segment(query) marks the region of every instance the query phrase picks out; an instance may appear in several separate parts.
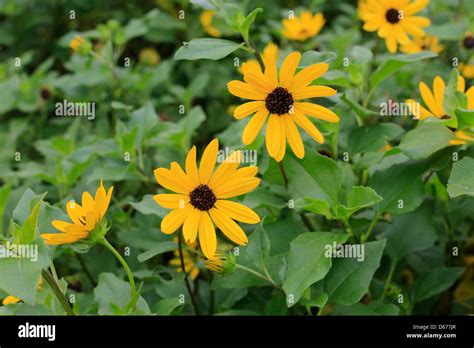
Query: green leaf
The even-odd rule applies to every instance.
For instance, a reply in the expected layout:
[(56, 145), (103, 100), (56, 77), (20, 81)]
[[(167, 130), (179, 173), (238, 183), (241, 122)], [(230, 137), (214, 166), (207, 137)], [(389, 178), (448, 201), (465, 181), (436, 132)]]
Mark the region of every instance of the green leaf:
[[(131, 289), (129, 283), (122, 280), (112, 273), (100, 273), (98, 280), (98, 284), (94, 291), (95, 300), (98, 304), (98, 315), (108, 315), (127, 314), (126, 308), (131, 300)], [(149, 314), (150, 311), (145, 300), (140, 296), (137, 302), (137, 311), (143, 314)]]
[(397, 138), (403, 134), (403, 128), (394, 123), (382, 123), (372, 127), (361, 127), (357, 128), (349, 134), (349, 151), (352, 156), (358, 153), (363, 153), (377, 151), (387, 144), (387, 141)]
[(461, 22), (453, 22), (451, 23), (442, 24), (436, 25), (432, 25), (425, 29), (426, 33), (430, 34), (432, 36), (436, 36), (439, 40), (460, 41), (463, 39), (466, 29), (465, 23)]
[(363, 261), (356, 257), (346, 257), (333, 259), (333, 264), (327, 275), (323, 279), (324, 286), (324, 291), (328, 294), (330, 303), (335, 303), (349, 305), (359, 302), (368, 289), (375, 272), (379, 268), (382, 255), (385, 245), (385, 239), (379, 241), (371, 242), (360, 245), (344, 245), (347, 247), (356, 247), (363, 248)]
[(157, 255), (167, 252), (175, 250), (177, 250), (178, 247), (176, 243), (168, 241), (169, 242), (166, 242), (156, 243), (154, 247), (138, 255), (138, 257), (137, 257), (140, 262), (144, 262), (156, 256)]
[(155, 313), (158, 315), (169, 315), (177, 308), (183, 305), (178, 297), (174, 297), (172, 298), (168, 298), (160, 300), (160, 301), (153, 306), (153, 313)]
[(254, 264), (262, 270), (266, 268), (266, 262), (267, 262), (270, 250), (270, 242), (266, 233), (263, 227), (263, 223), (261, 223), (255, 230), (253, 234), (249, 237), (249, 243), (247, 249), (247, 254)]
[[(445, 114), (451, 116), (455, 116), (455, 111), (457, 108), (466, 109), (467, 107), (467, 96), (463, 93), (458, 91), (457, 87), (459, 75), (459, 70), (456, 68), (454, 68), (451, 73), (448, 83), (444, 91), (443, 106), (443, 110)], [(450, 126), (457, 128), (457, 124), (454, 123)], [(452, 120), (456, 122), (456, 119)]]
[[(364, 119), (365, 118), (370, 115), (378, 115), (380, 114), (376, 112), (364, 107), (358, 103), (354, 101), (348, 96), (346, 92), (343, 92), (341, 96), (341, 100), (345, 102), (358, 116)], [(364, 129), (366, 128), (362, 128), (360, 129)]]
[(459, 130), (463, 130), (470, 127), (474, 127), (474, 110), (470, 110), (458, 108), (455, 109), (455, 114), (457, 119), (458, 125), (457, 129)]
[(303, 209), (311, 212), (315, 214), (323, 215), (328, 219), (332, 219), (333, 217), (330, 207), (327, 201), (319, 199), (314, 199), (310, 197), (305, 197), (298, 199), (295, 203), (295, 207)]
[(243, 22), (240, 26), (240, 30), (241, 34), (245, 40), (247, 40), (249, 35), (249, 30), (251, 25), (255, 20), (256, 17), (258, 13), (263, 12), (263, 8), (256, 8), (249, 14), (247, 16)]
[(425, 59), (437, 57), (437, 54), (432, 52), (427, 51), (408, 55), (402, 54), (393, 55), (380, 65), (377, 69), (371, 76), (369, 80), (372, 90), (385, 79), (396, 71), (405, 66), (412, 63)]
[(463, 195), (474, 196), (474, 158), (465, 157), (458, 162), (454, 163), (448, 182), (447, 188), (450, 197), (453, 198)]
[(12, 188), (12, 184), (8, 183), (0, 188), (0, 234), (4, 233), (3, 232), (3, 225), (4, 213), (10, 194)]
[(203, 59), (218, 60), (227, 56), (244, 45), (244, 43), (238, 44), (229, 40), (205, 38), (203, 39), (194, 39), (189, 42), (186, 42), (183, 46), (179, 48), (174, 57), (177, 60), (194, 60)]
[(283, 283), (283, 289), (287, 297), (287, 304), (289, 308), (299, 301), (306, 289), (313, 284), (325, 277), (331, 266), (331, 258), (325, 257), (326, 247), (334, 242), (338, 244), (347, 241), (348, 235), (342, 234), (337, 234), (329, 232), (314, 232), (300, 234), (297, 238), (292, 241), (290, 245), (290, 251), (288, 257), (288, 266), (285, 279)]
[(311, 51), (307, 51), (302, 54), (302, 55), (301, 59), (299, 63), (298, 68), (304, 68), (317, 63), (327, 63), (337, 58), (337, 54), (334, 52), (327, 52)]
[(438, 294), (446, 290), (451, 287), (454, 283), (461, 275), (464, 271), (464, 268), (460, 267), (451, 267), (449, 268), (441, 268), (432, 270), (428, 272), (422, 274), (417, 278), (415, 280), (413, 287), (414, 300), (417, 302), (421, 301)]
[[(49, 257), (49, 252), (43, 240), (40, 238), (25, 246), (32, 252), (31, 255), (25, 255), (30, 257), (0, 257), (0, 267), (1, 271), (0, 282), (0, 288), (7, 293), (15, 296), (30, 304), (34, 304), (38, 284), (42, 270), (48, 267), (50, 262)], [(0, 253), (4, 252), (4, 247), (0, 245)]]
[(399, 146), (400, 150), (408, 156), (414, 159), (418, 159), (425, 158), (439, 150), (448, 146), (451, 139), (453, 139), (453, 134), (443, 123), (423, 122), (414, 129), (405, 134), (402, 139)]
[(145, 195), (141, 201), (139, 202), (130, 202), (130, 206), (131, 204), (136, 210), (145, 215), (148, 215), (153, 214), (162, 218), (170, 211), (164, 208), (163, 208), (153, 199), (153, 195)]
[(392, 260), (399, 260), (408, 254), (426, 249), (434, 245), (437, 238), (436, 231), (433, 221), (432, 214), (432, 210), (423, 206), (421, 208), (409, 213), (393, 217), (392, 223), (384, 232), (377, 236), (378, 239), (387, 239), (386, 252)]
[(37, 227), (39, 214), (45, 194), (40, 197), (39, 201), (35, 205), (31, 213), (26, 220), (22, 228), (22, 232), (19, 239), (14, 242), (21, 244), (28, 244), (37, 238)]
[(343, 305), (336, 305), (330, 315), (356, 315), (354, 316), (367, 315), (371, 316), (378, 315), (399, 315), (399, 309), (396, 305), (392, 304), (386, 304), (379, 302), (372, 302), (368, 304), (359, 303), (355, 303), (349, 306)]
[(364, 208), (369, 207), (380, 202), (384, 199), (376, 193), (372, 188), (368, 187), (359, 186), (355, 186), (348, 192), (345, 205), (337, 205), (337, 216), (345, 218), (346, 220), (353, 214), (357, 211)]

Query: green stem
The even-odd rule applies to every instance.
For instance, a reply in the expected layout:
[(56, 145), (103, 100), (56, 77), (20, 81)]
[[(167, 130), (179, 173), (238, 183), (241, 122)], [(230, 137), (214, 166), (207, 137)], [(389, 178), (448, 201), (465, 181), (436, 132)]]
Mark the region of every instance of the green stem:
[(48, 284), (61, 304), (63, 308), (68, 316), (73, 316), (75, 315), (73, 310), (69, 302), (66, 297), (62, 292), (58, 285), (49, 271), (45, 270), (43, 270), (42, 275), (43, 278)]
[(393, 277), (394, 272), (398, 261), (396, 260), (398, 259), (394, 259), (391, 264), (390, 269), (388, 276), (384, 285), (384, 288), (381, 296), (381, 300), (383, 301), (385, 297), (387, 291)]
[(362, 244), (365, 243), (370, 236), (376, 224), (380, 217), (380, 213), (377, 213), (371, 223), (367, 231), (361, 237), (361, 242)]
[(374, 92), (375, 92), (375, 88), (371, 88), (368, 93), (364, 101), (363, 106), (365, 108), (367, 108)]
[(120, 254), (104, 237), (101, 242), (101, 244), (105, 246), (117, 259), (120, 262), (124, 269), (127, 274), (131, 289), (132, 301), (132, 310), (134, 311), (136, 308), (137, 301), (138, 299), (138, 295), (133, 275), (128, 265), (121, 255)]
[(278, 289), (280, 289), (280, 288), (273, 280), (269, 275), (267, 276), (260, 273), (254, 270), (242, 265), (238, 264), (236, 264), (236, 268), (243, 270), (266, 281), (268, 282), (274, 287)]
[(285, 169), (282, 162), (280, 161), (281, 162), (277, 162), (280, 170), (280, 172), (283, 178), (285, 186), (285, 188), (288, 188), (288, 177), (287, 177)]
[(196, 300), (193, 293), (188, 279), (188, 275), (185, 269), (184, 262), (184, 258), (182, 244), (182, 235), (183, 234), (179, 233), (178, 240), (179, 254), (181, 266), (182, 271), (185, 276), (184, 278), (186, 287), (190, 296), (191, 300), (196, 316), (200, 315), (197, 304)]

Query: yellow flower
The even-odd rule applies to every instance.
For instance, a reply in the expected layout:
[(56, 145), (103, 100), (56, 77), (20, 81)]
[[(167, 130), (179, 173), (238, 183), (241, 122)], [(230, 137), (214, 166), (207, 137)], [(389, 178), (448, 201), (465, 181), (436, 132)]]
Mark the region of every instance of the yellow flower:
[(86, 42), (83, 37), (79, 36), (81, 35), (77, 35), (70, 41), (69, 46), (73, 51), (77, 51), (80, 47), (82, 45)]
[[(23, 300), (21, 300), (21, 299), (12, 295), (9, 295), (3, 299), (2, 304), (5, 305), (15, 304)], [(37, 288), (40, 289), (42, 288), (43, 279), (40, 277)]]
[(305, 41), (310, 38), (314, 37), (320, 32), (322, 28), (325, 23), (325, 19), (323, 15), (319, 12), (314, 15), (309, 11), (303, 11), (299, 17), (289, 18), (283, 19), (282, 23), (283, 27), (283, 31), (282, 32), (285, 37), (291, 40)]
[(464, 39), (463, 40), (463, 47), (467, 49), (471, 49), (474, 48), (474, 38), (471, 32), (467, 32)]
[(437, 53), (441, 52), (445, 48), (439, 42), (438, 38), (434, 36), (426, 35), (425, 37), (415, 38), (406, 44), (400, 46), (400, 50), (406, 54), (410, 54), (419, 52), (427, 50)]
[(153, 48), (143, 48), (139, 53), (139, 61), (149, 65), (154, 65), (158, 64), (160, 60), (160, 56), (157, 51)]
[(425, 32), (422, 28), (429, 26), (431, 22), (427, 17), (413, 16), (428, 5), (429, 0), (417, 0), (413, 1), (409, 0), (363, 0), (359, 2), (359, 17), (364, 21), (363, 30), (370, 32), (377, 31), (378, 36), (385, 39), (386, 46), (390, 53), (395, 53), (397, 50), (397, 44), (404, 45), (409, 44), (410, 40), (409, 35), (418, 38), (425, 36)]
[[(429, 117), (443, 118), (447, 118), (448, 115), (444, 112), (443, 106), (444, 92), (446, 87), (444, 80), (439, 76), (435, 76), (433, 84), (433, 94), (425, 82), (420, 82), (419, 87), (420, 93), (425, 104), (428, 109), (420, 105), (419, 111), (414, 107), (410, 107), (411, 110), (415, 117), (415, 118), (423, 120)], [(468, 101), (468, 109), (474, 109), (474, 87), (470, 87), (466, 94)], [(465, 81), (463, 77), (459, 76), (458, 78), (457, 89), (459, 92), (464, 93), (465, 87)], [(417, 103), (413, 100), (409, 98), (406, 102), (409, 106)]]
[[(183, 250), (183, 254), (184, 268), (186, 272), (190, 276), (193, 281), (199, 276), (200, 270), (198, 264), (201, 260), (201, 258), (198, 254), (192, 253), (184, 249)], [(180, 255), (179, 254), (179, 250), (174, 250), (174, 258), (169, 261), (169, 264), (175, 267), (177, 272), (182, 272)], [(187, 243), (187, 246), (191, 249), (196, 249), (198, 243), (195, 242), (191, 243)], [(176, 243), (178, 242), (178, 238), (173, 238)]]
[(474, 79), (474, 64), (467, 64), (461, 63), (459, 67), (460, 71), (463, 76), (467, 78)]
[(460, 130), (455, 132), (455, 139), (449, 141), (449, 144), (452, 145), (463, 145), (469, 142), (474, 143), (474, 137), (472, 133), (468, 133)]
[(298, 101), (309, 98), (333, 96), (337, 91), (327, 86), (309, 85), (316, 79), (323, 75), (328, 69), (328, 63), (318, 63), (307, 67), (294, 75), (302, 55), (298, 52), (293, 52), (283, 61), (278, 78), (275, 59), (269, 60), (265, 68), (265, 73), (255, 67), (245, 67), (243, 77), (245, 82), (234, 80), (227, 84), (229, 92), (238, 97), (253, 100), (237, 107), (234, 112), (234, 117), (239, 120), (254, 114), (246, 126), (242, 135), (242, 142), (247, 145), (253, 142), (261, 130), (270, 113), (266, 127), (266, 145), (269, 155), (279, 162), (284, 158), (287, 139), (294, 154), (299, 158), (304, 158), (304, 146), (296, 124), (304, 130), (315, 140), (319, 143), (323, 143), (324, 139), (322, 134), (306, 116), (307, 115), (334, 123), (339, 122), (339, 117), (332, 111), (322, 106), (312, 103)]
[(82, 206), (72, 200), (66, 204), (67, 212), (72, 222), (68, 222), (57, 220), (52, 220), (52, 225), (62, 233), (41, 234), (41, 237), (45, 240), (48, 245), (57, 245), (74, 243), (84, 239), (87, 239), (90, 235), (103, 220), (104, 216), (107, 211), (112, 195), (113, 187), (110, 187), (107, 194), (102, 182), (96, 192), (94, 199), (89, 192), (84, 192), (82, 196)]
[(220, 37), (221, 35), (220, 31), (215, 27), (212, 25), (212, 21), (215, 14), (215, 11), (211, 10), (205, 10), (201, 13), (200, 17), (200, 21), (206, 32), (210, 35), (214, 37)]
[(186, 157), (185, 170), (176, 162), (171, 163), (170, 169), (159, 168), (154, 171), (155, 178), (160, 185), (176, 193), (172, 194), (159, 194), (154, 196), (154, 200), (162, 207), (173, 210), (161, 221), (161, 229), (163, 233), (170, 234), (182, 227), (183, 236), (187, 243), (194, 243), (199, 235), (199, 243), (202, 251), (207, 258), (212, 259), (216, 251), (217, 243), (214, 224), (222, 231), (225, 236), (238, 245), (245, 245), (248, 241), (247, 236), (242, 229), (234, 220), (245, 223), (254, 224), (260, 222), (260, 217), (251, 209), (239, 203), (227, 200), (227, 199), (248, 193), (257, 187), (261, 180), (255, 177), (258, 172), (258, 167), (250, 166), (238, 169), (242, 158), (242, 153), (237, 151), (228, 156), (218, 168), (214, 171), (218, 153), (218, 140), (214, 139), (206, 148), (202, 156), (199, 169), (196, 162), (196, 147), (193, 146)]
[(216, 254), (214, 258), (205, 261), (206, 268), (213, 272), (223, 276), (230, 275), (235, 271), (236, 267), (236, 263), (235, 256), (231, 254), (225, 255), (227, 254)]
[[(271, 42), (270, 42), (265, 47), (261, 56), (263, 61), (265, 65), (269, 65), (268, 64), (269, 61), (273, 60), (277, 61), (279, 56), (279, 49), (277, 45)], [(243, 75), (245, 70), (246, 69), (253, 69), (255, 68), (260, 69), (260, 65), (256, 59), (250, 59), (245, 62), (239, 70)]]

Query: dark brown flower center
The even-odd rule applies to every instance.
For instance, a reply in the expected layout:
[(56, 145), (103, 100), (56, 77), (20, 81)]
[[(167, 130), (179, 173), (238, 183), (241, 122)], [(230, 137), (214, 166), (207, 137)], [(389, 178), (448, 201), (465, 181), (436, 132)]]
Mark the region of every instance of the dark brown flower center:
[(193, 206), (197, 209), (204, 211), (210, 210), (214, 205), (217, 199), (215, 195), (211, 189), (206, 185), (201, 184), (193, 190), (190, 194), (190, 201)]
[(265, 105), (267, 109), (270, 113), (280, 115), (285, 114), (289, 112), (294, 102), (292, 95), (288, 91), (288, 90), (282, 87), (276, 87), (272, 92), (268, 94), (265, 100)]
[(395, 24), (399, 22), (400, 20), (399, 15), (399, 11), (395, 9), (391, 8), (389, 9), (388, 9), (385, 15), (386, 20), (390, 23), (393, 24)]
[(468, 36), (466, 36), (463, 41), (463, 45), (466, 49), (470, 49), (474, 48), (474, 37), (470, 35)]

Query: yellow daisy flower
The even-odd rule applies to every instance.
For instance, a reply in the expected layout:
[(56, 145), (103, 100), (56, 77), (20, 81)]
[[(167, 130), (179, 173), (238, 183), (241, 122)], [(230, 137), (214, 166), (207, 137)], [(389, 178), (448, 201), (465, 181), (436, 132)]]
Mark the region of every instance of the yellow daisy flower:
[(234, 112), (234, 117), (240, 120), (253, 114), (242, 135), (242, 142), (247, 145), (253, 142), (261, 130), (270, 113), (266, 127), (266, 145), (269, 155), (279, 162), (284, 158), (287, 139), (294, 154), (299, 158), (304, 158), (304, 146), (296, 124), (304, 130), (315, 140), (319, 143), (323, 143), (324, 139), (322, 134), (306, 116), (307, 115), (326, 121), (334, 123), (339, 122), (339, 117), (332, 111), (322, 106), (308, 102), (301, 102), (302, 99), (331, 96), (337, 93), (335, 89), (321, 85), (310, 85), (313, 81), (323, 75), (328, 69), (328, 63), (319, 63), (306, 67), (295, 75), (301, 56), (300, 52), (293, 52), (283, 61), (278, 78), (275, 59), (269, 60), (266, 65), (264, 74), (259, 68), (250, 66), (244, 69), (244, 77), (245, 82), (234, 80), (227, 84), (229, 92), (238, 97), (253, 100), (237, 107)]
[(474, 79), (474, 64), (466, 64), (462, 63), (459, 65), (459, 69), (462, 75), (467, 78)]
[(321, 30), (325, 23), (325, 19), (323, 15), (319, 12), (314, 15), (309, 11), (303, 11), (299, 17), (289, 18), (284, 18), (282, 22), (283, 28), (282, 33), (287, 39), (293, 40), (304, 41), (308, 39), (316, 36)]
[(89, 192), (84, 192), (82, 196), (82, 206), (77, 203), (73, 200), (69, 201), (66, 205), (67, 212), (72, 222), (68, 222), (57, 220), (52, 220), (52, 225), (62, 233), (41, 234), (41, 237), (45, 240), (47, 245), (57, 245), (74, 243), (88, 238), (98, 225), (102, 223), (104, 216), (107, 211), (112, 195), (113, 187), (110, 187), (107, 193), (101, 181), (99, 188), (97, 189), (94, 199)]
[(469, 143), (474, 143), (474, 137), (472, 133), (470, 133), (463, 131), (460, 130), (455, 132), (455, 139), (449, 141), (449, 144), (452, 145), (463, 145)]
[[(198, 254), (190, 252), (183, 248), (183, 254), (184, 268), (186, 272), (190, 276), (193, 281), (199, 276), (200, 270), (198, 264), (202, 259)], [(174, 258), (169, 261), (169, 264), (175, 267), (177, 272), (182, 272), (180, 255), (179, 254), (179, 250), (174, 250)], [(187, 243), (188, 247), (194, 250), (197, 246), (197, 242), (192, 243)], [(175, 237), (174, 240), (178, 244), (178, 238)]]
[[(8, 295), (10, 296), (5, 297), (2, 302), (3, 305), (7, 305), (19, 303), (21, 301), (22, 301), (21, 299), (12, 295)], [(40, 277), (37, 287), (38, 289), (42, 289), (43, 279)]]
[(467, 49), (471, 49), (474, 48), (474, 37), (471, 32), (467, 32), (464, 39), (463, 40), (463, 47)]
[(77, 51), (80, 47), (82, 45), (86, 42), (82, 36), (78, 35), (77, 35), (70, 41), (69, 46), (73, 51)]
[[(420, 82), (419, 87), (420, 93), (427, 108), (420, 105), (418, 112), (416, 107), (411, 107), (409, 106), (417, 103), (411, 99), (406, 100), (407, 103), (416, 119), (424, 120), (429, 117), (434, 117), (443, 119), (448, 117), (444, 111), (443, 106), (444, 92), (446, 87), (444, 80), (439, 76), (435, 76), (433, 83), (433, 94), (425, 82)], [(466, 94), (468, 101), (468, 109), (474, 109), (474, 87), (470, 87)], [(465, 81), (463, 77), (459, 76), (458, 78), (457, 89), (459, 92), (464, 93), (465, 89)]]
[[(279, 56), (279, 49), (277, 45), (271, 42), (270, 42), (265, 47), (261, 56), (263, 61), (266, 66), (270, 60), (274, 60), (277, 61)], [(256, 59), (250, 59), (245, 62), (239, 70), (242, 74), (244, 73), (245, 69), (256, 69), (254, 68), (260, 69), (260, 65)]]
[(200, 17), (200, 21), (205, 31), (210, 35), (214, 37), (220, 37), (221, 35), (220, 31), (216, 28), (213, 26), (212, 22), (213, 18), (215, 15), (215, 11), (211, 10), (205, 10), (201, 13)]
[(183, 236), (187, 243), (194, 243), (199, 235), (199, 244), (205, 256), (210, 259), (214, 257), (217, 245), (214, 223), (222, 231), (225, 236), (238, 245), (245, 245), (248, 241), (247, 236), (242, 229), (234, 220), (245, 223), (254, 224), (260, 222), (260, 217), (251, 209), (239, 203), (227, 200), (227, 199), (248, 193), (257, 187), (261, 180), (255, 177), (258, 172), (258, 167), (250, 166), (238, 169), (242, 158), (242, 153), (237, 151), (228, 156), (218, 168), (214, 171), (218, 153), (218, 140), (214, 139), (205, 149), (198, 169), (196, 161), (196, 147), (193, 146), (186, 157), (185, 172), (177, 162), (171, 162), (170, 169), (159, 168), (154, 171), (155, 178), (160, 185), (176, 193), (172, 194), (159, 194), (154, 196), (154, 200), (161, 206), (173, 210), (161, 221), (161, 229), (163, 233), (170, 234), (182, 227)]
[(441, 52), (445, 47), (439, 43), (439, 39), (434, 36), (426, 35), (425, 37), (415, 38), (406, 44), (400, 46), (400, 50), (404, 53), (411, 54), (427, 50), (437, 53)]
[(160, 61), (160, 56), (158, 52), (153, 48), (143, 48), (139, 53), (139, 61), (145, 64), (150, 65), (157, 65)]
[(409, 35), (418, 38), (425, 36), (425, 32), (422, 28), (429, 26), (431, 22), (427, 17), (413, 16), (428, 5), (429, 0), (363, 0), (359, 2), (359, 17), (364, 21), (363, 30), (370, 32), (377, 31), (378, 36), (385, 39), (386, 46), (389, 52), (394, 53), (397, 51), (397, 44), (404, 45), (409, 44), (410, 40)]

